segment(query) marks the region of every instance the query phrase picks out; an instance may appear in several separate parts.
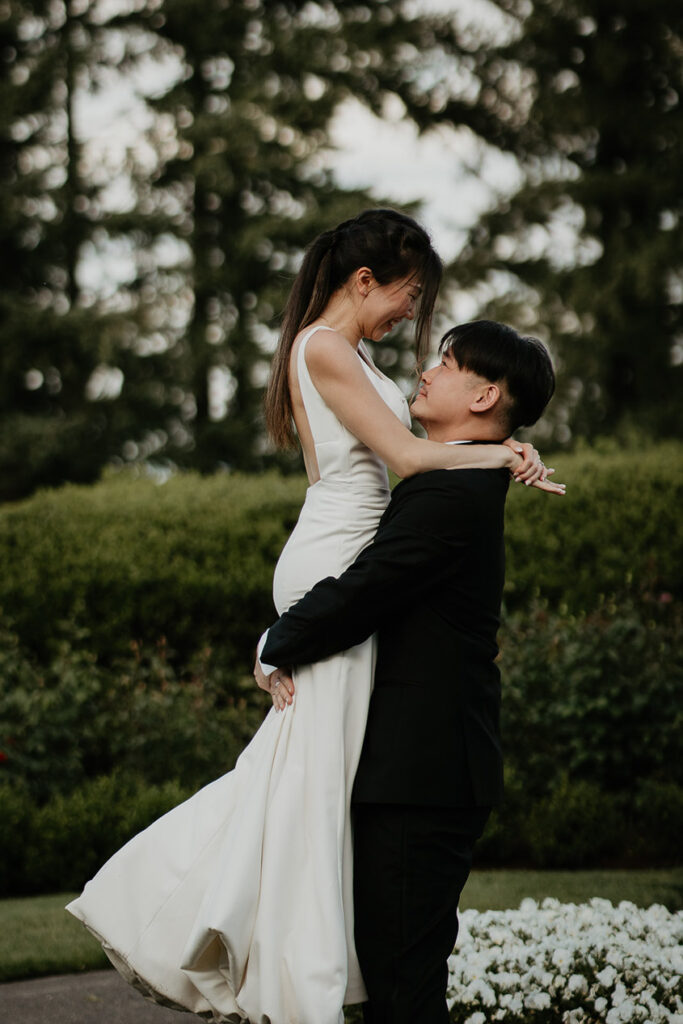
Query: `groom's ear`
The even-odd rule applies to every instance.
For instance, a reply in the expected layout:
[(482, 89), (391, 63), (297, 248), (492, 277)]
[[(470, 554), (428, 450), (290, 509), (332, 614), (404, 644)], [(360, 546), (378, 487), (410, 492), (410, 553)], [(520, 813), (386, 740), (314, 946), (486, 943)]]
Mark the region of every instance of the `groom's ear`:
[(483, 380), (476, 388), (472, 400), (469, 407), (471, 412), (477, 414), (486, 413), (490, 411), (498, 404), (501, 399), (501, 389), (497, 384)]

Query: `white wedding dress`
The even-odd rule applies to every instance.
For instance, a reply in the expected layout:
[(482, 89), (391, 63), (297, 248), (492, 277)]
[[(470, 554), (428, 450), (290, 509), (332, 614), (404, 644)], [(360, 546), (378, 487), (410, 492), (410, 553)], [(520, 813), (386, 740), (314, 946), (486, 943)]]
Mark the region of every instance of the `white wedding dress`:
[[(126, 980), (157, 1001), (205, 1016), (208, 1021), (262, 1024), (341, 1024), (343, 1004), (363, 1001), (365, 993), (353, 943), (352, 857), (349, 800), (363, 739), (374, 668), (373, 638), (351, 650), (295, 672), (295, 703), (280, 714), (272, 710), (231, 771), (204, 788), (128, 842), (102, 868), (67, 909), (89, 927)], [(320, 480), (308, 489), (299, 520), (278, 561), (274, 579), (274, 602), (281, 613), (323, 577), (339, 575), (371, 540), (390, 496), (383, 462), (342, 425), (315, 390), (306, 366), (305, 350), (313, 328), (301, 340), (297, 362), (300, 388), (315, 444)], [(407, 405), (396, 385), (376, 371), (362, 342), (358, 356), (375, 389), (406, 426), (410, 424)]]

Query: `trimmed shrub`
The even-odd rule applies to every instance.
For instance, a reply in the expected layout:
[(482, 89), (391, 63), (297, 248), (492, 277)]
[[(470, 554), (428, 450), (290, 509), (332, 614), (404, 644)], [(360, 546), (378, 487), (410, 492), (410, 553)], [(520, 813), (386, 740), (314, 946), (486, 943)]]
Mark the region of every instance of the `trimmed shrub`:
[[(163, 636), (181, 664), (205, 646), (220, 647), (232, 664), (248, 669), (255, 640), (273, 616), (271, 593), (273, 567), (298, 514), (305, 488), (304, 479), (268, 473), (257, 477), (226, 475), (203, 478), (190, 474), (177, 475), (162, 485), (124, 475), (112, 475), (93, 487), (67, 486), (0, 509), (0, 606), (13, 619), (20, 641), (42, 659), (60, 638), (64, 622), (86, 632), (101, 664), (128, 652), (132, 639), (143, 646), (156, 644)], [(527, 609), (534, 598), (541, 597), (550, 609), (565, 609), (579, 613), (599, 608), (605, 594), (679, 594), (683, 577), (683, 524), (677, 512), (683, 501), (683, 463), (681, 446), (669, 444), (642, 451), (603, 455), (587, 452), (558, 459), (558, 476), (570, 485), (564, 500), (512, 484), (508, 503), (506, 611)]]
[(42, 659), (52, 654), (66, 624), (87, 633), (88, 643), (102, 664), (129, 653), (132, 640), (145, 647), (165, 637), (176, 658), (183, 663), (207, 646), (219, 646), (235, 665), (246, 668), (261, 630), (273, 620), (272, 575), (275, 563), (298, 514), (304, 491), (303, 480), (270, 474), (260, 477), (178, 475), (162, 486), (148, 480), (115, 475), (92, 487), (70, 486), (37, 494), (25, 502), (0, 508), (0, 606), (12, 619), (21, 642)]
[(681, 748), (683, 729), (683, 651), (679, 640), (683, 632), (683, 607), (679, 604), (626, 598), (620, 602), (611, 601), (589, 614), (560, 613), (536, 606), (528, 614), (508, 616), (500, 633), (503, 692), (501, 724), (506, 758), (530, 799), (545, 796), (549, 785), (564, 772), (572, 778), (591, 781), (607, 791), (633, 789), (644, 779), (651, 778), (683, 785), (683, 758)]
[(192, 791), (173, 781), (160, 786), (151, 786), (141, 780), (119, 773), (84, 783), (68, 795), (58, 795), (42, 806), (37, 806), (26, 792), (11, 791), (6, 784), (0, 784), (0, 810), (13, 810), (13, 821), (22, 820), (22, 833), (3, 831), (7, 848), (0, 848), (0, 866), (4, 869), (0, 877), (0, 895), (9, 896), (65, 890), (78, 890), (119, 847), (157, 818), (189, 796)]
[(683, 519), (679, 514), (683, 503), (683, 445), (674, 442), (625, 451), (581, 450), (571, 456), (559, 455), (553, 462), (557, 469), (556, 478), (567, 484), (567, 496), (559, 500), (534, 489), (511, 485), (506, 514), (506, 603), (508, 611), (525, 609), (539, 597), (552, 609), (585, 612), (599, 607), (605, 598), (619, 594), (683, 597)]
[(593, 783), (585, 781), (570, 782), (564, 775), (556, 784), (548, 796), (533, 804), (528, 814), (525, 825), (525, 836), (531, 862), (540, 868), (582, 868), (604, 863), (623, 854), (626, 844), (626, 825), (621, 801), (602, 791)]
[[(0, 829), (0, 896), (18, 895), (24, 892), (26, 851), (31, 848), (35, 833), (35, 806), (26, 787), (19, 782), (9, 783), (3, 779), (0, 783), (0, 821), (3, 825)], [(39, 891), (31, 886), (28, 891)]]
[(186, 798), (190, 793), (176, 782), (167, 782), (158, 787), (118, 774), (108, 777), (101, 777), (83, 785), (67, 796), (57, 796), (37, 810), (35, 818), (35, 839), (26, 855), (25, 868), (27, 882), (45, 892), (58, 890), (61, 886), (69, 890), (79, 888), (116, 850), (155, 819)]
[(506, 789), (503, 801), (493, 812), (475, 852), (477, 866), (512, 866), (561, 869), (612, 867), (628, 868), (678, 865), (681, 859), (680, 836), (683, 831), (683, 787), (647, 779), (634, 791), (607, 792), (587, 780), (571, 780), (565, 774), (556, 779), (543, 797), (534, 799), (524, 789), (514, 771), (506, 772)]
[(147, 652), (138, 648), (109, 667), (100, 668), (93, 653), (78, 646), (86, 639), (80, 634), (70, 643), (66, 633), (52, 659), (43, 667), (21, 647), (15, 634), (0, 628), (0, 777), (25, 785), (36, 800), (44, 801), (58, 793), (67, 794), (89, 778), (121, 770), (156, 784), (176, 778), (185, 786), (197, 786), (230, 769), (262, 719), (268, 700), (251, 678), (226, 669), (221, 652), (202, 651), (179, 673), (163, 642)]
[(657, 859), (663, 862), (681, 862), (681, 837), (683, 833), (683, 787), (670, 783), (661, 783), (654, 780), (644, 780), (636, 792), (627, 802), (630, 813), (630, 855), (636, 861), (644, 863)]

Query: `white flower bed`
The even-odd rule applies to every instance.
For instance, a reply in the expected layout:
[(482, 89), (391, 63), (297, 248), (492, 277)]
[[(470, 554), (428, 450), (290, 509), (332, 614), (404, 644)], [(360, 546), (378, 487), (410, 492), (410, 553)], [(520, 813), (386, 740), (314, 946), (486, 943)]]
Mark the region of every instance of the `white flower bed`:
[(460, 913), (460, 930), (456, 949), (449, 961), (449, 1004), (455, 1024), (488, 1024), (495, 1021), (513, 1024), (653, 1024), (683, 1024), (683, 912), (673, 913), (658, 904), (644, 910), (627, 901), (615, 907), (606, 899), (592, 899), (588, 904), (562, 904), (556, 899), (545, 899), (541, 904), (526, 898), (518, 910), (477, 912), (470, 910)]

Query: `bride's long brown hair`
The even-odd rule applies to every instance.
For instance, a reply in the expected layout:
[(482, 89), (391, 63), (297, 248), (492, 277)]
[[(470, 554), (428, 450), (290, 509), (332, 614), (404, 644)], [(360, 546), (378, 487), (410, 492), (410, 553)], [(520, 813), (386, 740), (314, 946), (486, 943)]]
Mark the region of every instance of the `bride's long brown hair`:
[(268, 432), (278, 447), (293, 447), (296, 442), (292, 419), (292, 407), (289, 386), (289, 363), (292, 346), (298, 333), (321, 315), (334, 292), (360, 267), (367, 266), (379, 284), (384, 285), (411, 275), (419, 281), (422, 291), (415, 322), (416, 351), (418, 362), (423, 358), (428, 348), (432, 314), (442, 272), (441, 260), (433, 248), (427, 232), (411, 217), (390, 209), (379, 208), (366, 211), (319, 235), (308, 248), (285, 307), (278, 346), (273, 356), (270, 378), (265, 398), (265, 415)]

